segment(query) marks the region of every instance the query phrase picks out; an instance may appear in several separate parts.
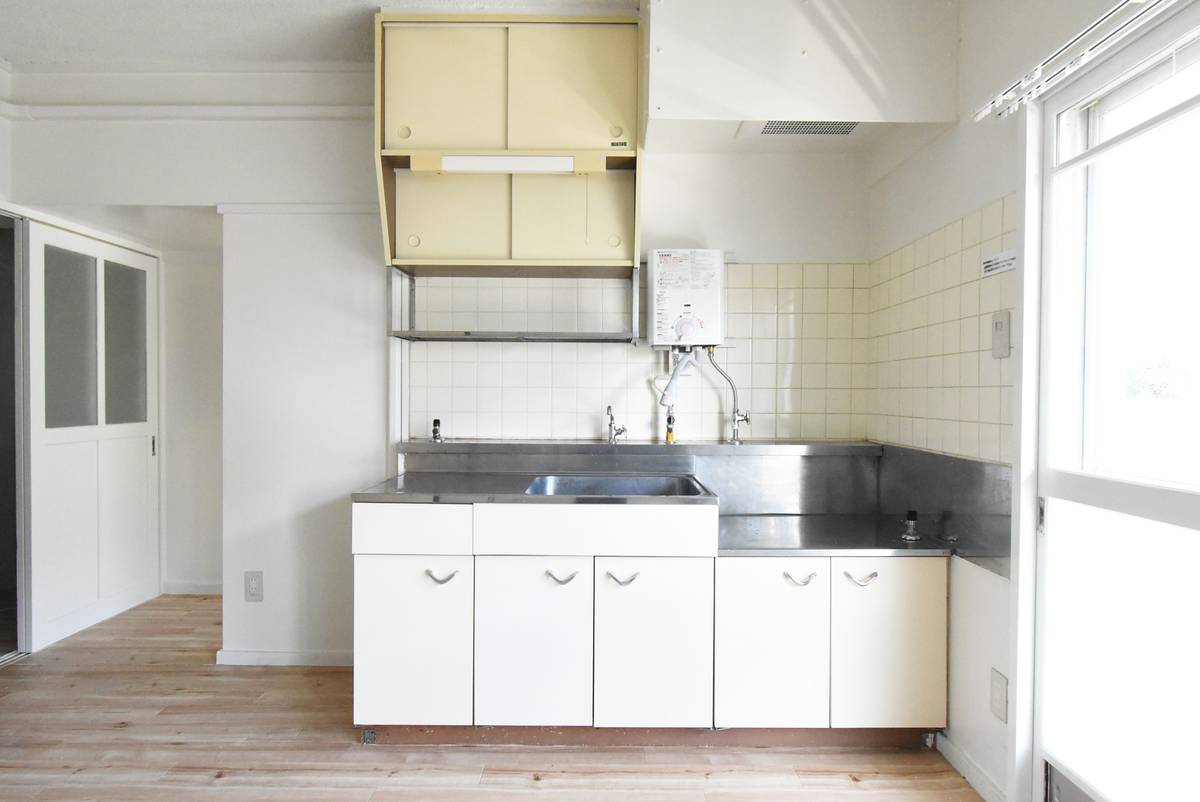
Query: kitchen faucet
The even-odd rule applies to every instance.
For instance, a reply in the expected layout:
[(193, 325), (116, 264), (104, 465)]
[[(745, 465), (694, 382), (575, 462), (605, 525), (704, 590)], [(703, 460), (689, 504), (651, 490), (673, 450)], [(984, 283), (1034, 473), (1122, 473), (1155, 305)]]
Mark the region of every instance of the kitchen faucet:
[(728, 442), (732, 444), (741, 444), (739, 429), (740, 423), (750, 423), (750, 415), (748, 411), (741, 411), (738, 407), (738, 390), (732, 378), (719, 365), (715, 359), (715, 346), (707, 346), (709, 360), (712, 365), (729, 384), (732, 389), (733, 408), (732, 413), (732, 435)]
[(608, 432), (609, 430), (608, 443), (615, 446), (618, 437), (626, 434), (627, 429), (624, 425), (618, 426), (616, 425), (612, 407), (610, 404), (606, 411), (608, 419)]

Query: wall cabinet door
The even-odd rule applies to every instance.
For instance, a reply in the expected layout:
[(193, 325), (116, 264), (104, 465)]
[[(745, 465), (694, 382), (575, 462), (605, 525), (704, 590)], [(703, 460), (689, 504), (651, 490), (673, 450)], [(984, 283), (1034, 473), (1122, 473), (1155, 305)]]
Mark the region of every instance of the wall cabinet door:
[(468, 725), (472, 723), (472, 668), (473, 558), (468, 556), (355, 555), (354, 564), (354, 723), (358, 725)]
[(509, 148), (601, 149), (637, 147), (638, 33), (636, 25), (580, 25), (532, 25), (511, 27), (509, 38)]
[(506, 148), (507, 109), (507, 31), (504, 27), (387, 25), (384, 30), (383, 99), (383, 142), (386, 149)]
[(831, 720), (832, 727), (902, 727), (941, 728), (947, 723), (947, 559), (940, 557), (893, 557), (889, 558), (837, 557), (832, 559)]
[(629, 260), (633, 259), (634, 177), (633, 171), (611, 171), (584, 175), (514, 175), (512, 187), (513, 257), (529, 259), (614, 259)]
[(594, 718), (595, 726), (712, 727), (713, 558), (596, 557), (595, 564), (595, 653)]
[(588, 726), (592, 725), (593, 561), (590, 557), (539, 557), (499, 556), (476, 558), (475, 672), (475, 724), (480, 725)]
[(511, 175), (445, 174), (424, 174), (401, 170), (396, 173), (396, 257), (400, 259), (508, 259), (511, 254)]
[(715, 672), (715, 727), (829, 727), (830, 560), (826, 558), (721, 557), (716, 560)]

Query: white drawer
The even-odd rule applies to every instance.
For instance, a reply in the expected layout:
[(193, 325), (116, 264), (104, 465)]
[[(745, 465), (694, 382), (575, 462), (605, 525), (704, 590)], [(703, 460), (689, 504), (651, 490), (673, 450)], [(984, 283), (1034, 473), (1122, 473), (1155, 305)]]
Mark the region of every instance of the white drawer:
[(678, 556), (716, 557), (718, 535), (718, 505), (486, 503), (474, 505), (475, 553), (490, 555), (547, 555)]
[(352, 504), (352, 550), (354, 554), (468, 555), (472, 554), (472, 505), (370, 502), (361, 502)]

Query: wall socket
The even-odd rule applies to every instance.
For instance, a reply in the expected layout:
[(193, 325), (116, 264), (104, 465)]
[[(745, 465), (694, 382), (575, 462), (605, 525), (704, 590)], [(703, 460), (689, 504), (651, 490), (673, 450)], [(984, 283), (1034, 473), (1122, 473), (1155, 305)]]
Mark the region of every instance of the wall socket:
[(990, 710), (1000, 721), (1007, 723), (1008, 693), (1008, 678), (992, 667), (990, 682)]
[(263, 570), (244, 571), (244, 593), (246, 602), (263, 602)]

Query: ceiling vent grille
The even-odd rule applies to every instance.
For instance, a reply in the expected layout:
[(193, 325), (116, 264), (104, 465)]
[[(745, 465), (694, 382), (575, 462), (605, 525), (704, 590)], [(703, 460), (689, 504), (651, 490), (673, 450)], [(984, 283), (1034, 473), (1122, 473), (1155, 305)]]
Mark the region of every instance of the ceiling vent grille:
[(817, 121), (787, 121), (773, 120), (765, 123), (761, 131), (761, 135), (837, 136), (850, 135), (857, 127), (859, 122)]

